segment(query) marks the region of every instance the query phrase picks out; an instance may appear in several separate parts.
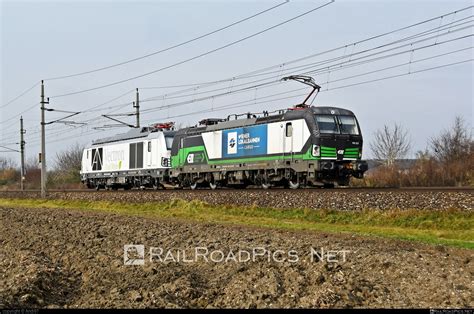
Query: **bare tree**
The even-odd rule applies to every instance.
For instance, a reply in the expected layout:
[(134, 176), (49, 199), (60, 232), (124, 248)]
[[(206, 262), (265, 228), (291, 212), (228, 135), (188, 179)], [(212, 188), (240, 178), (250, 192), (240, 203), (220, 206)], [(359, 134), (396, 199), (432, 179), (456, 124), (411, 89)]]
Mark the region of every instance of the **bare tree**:
[(34, 155), (34, 156), (29, 157), (25, 163), (25, 183), (27, 188), (40, 188), (41, 176), (40, 164), (38, 159), (38, 155)]
[(39, 169), (40, 168), (40, 164), (38, 158), (39, 157), (35, 155), (28, 158), (25, 163), (25, 171), (27, 172)]
[(16, 168), (16, 164), (14, 160), (10, 158), (2, 157), (0, 157), (0, 186), (7, 185), (11, 185), (11, 184), (16, 182), (18, 177), (19, 172)]
[(0, 171), (5, 170), (13, 169), (16, 168), (16, 163), (13, 159), (4, 157), (0, 157)]
[(430, 146), (436, 159), (441, 162), (446, 163), (456, 161), (460, 161), (468, 157), (472, 151), (474, 144), (471, 134), (462, 117), (458, 116), (454, 119), (454, 123), (451, 128), (442, 132), (438, 136), (431, 139), (430, 142)]
[(398, 159), (403, 159), (409, 152), (411, 145), (411, 141), (408, 134), (408, 131), (404, 129), (401, 125), (394, 124), (392, 129), (386, 125), (381, 129), (377, 130), (374, 134), (374, 140), (370, 146), (373, 154), (376, 159), (382, 162), (386, 165), (393, 165), (394, 161)]
[(60, 152), (56, 154), (56, 178), (66, 182), (80, 182), (79, 172), (81, 168), (82, 155), (83, 151), (83, 147), (76, 143), (75, 145), (64, 151)]

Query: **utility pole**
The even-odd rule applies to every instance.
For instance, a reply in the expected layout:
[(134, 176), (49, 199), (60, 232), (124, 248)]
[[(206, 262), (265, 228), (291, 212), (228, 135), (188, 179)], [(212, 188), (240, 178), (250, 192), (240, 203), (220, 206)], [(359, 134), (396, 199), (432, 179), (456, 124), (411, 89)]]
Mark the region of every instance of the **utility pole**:
[(140, 116), (139, 95), (138, 88), (136, 88), (136, 101), (134, 102), (134, 106), (133, 106), (136, 110), (136, 128), (140, 128)]
[(45, 111), (46, 109), (44, 105), (49, 103), (49, 97), (47, 101), (44, 100), (44, 82), (42, 79), (41, 84), (41, 103), (40, 101), (41, 107), (41, 154), (40, 158), (41, 166), (41, 196), (42, 198), (46, 198), (46, 183), (47, 177), (46, 168), (45, 137)]
[(20, 148), (21, 156), (20, 183), (20, 187), (22, 191), (24, 190), (25, 170), (25, 162), (24, 158), (25, 150), (25, 146), (24, 135), (26, 132), (23, 127), (23, 119), (21, 115), (20, 122)]

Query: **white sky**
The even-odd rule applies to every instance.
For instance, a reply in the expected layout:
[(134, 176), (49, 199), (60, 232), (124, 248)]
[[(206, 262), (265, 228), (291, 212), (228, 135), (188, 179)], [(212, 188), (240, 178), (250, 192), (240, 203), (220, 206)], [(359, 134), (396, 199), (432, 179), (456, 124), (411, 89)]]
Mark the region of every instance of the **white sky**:
[[(276, 1), (148, 1), (1, 1), (1, 87), (0, 107), (42, 79), (75, 73), (109, 65), (165, 48), (221, 27), (282, 2)], [(135, 88), (204, 82), (225, 79), (247, 72), (334, 48), (473, 5), (472, 1), (337, 1), (306, 16), (241, 43), (185, 64), (136, 80), (91, 92), (71, 96), (51, 99), (50, 108), (79, 111), (96, 106)], [(314, 78), (325, 90), (315, 100), (315, 105), (330, 105), (350, 109), (357, 115), (364, 137), (364, 158), (370, 158), (369, 145), (374, 131), (386, 124), (399, 123), (409, 130), (413, 143), (412, 153), (425, 148), (428, 139), (450, 125), (456, 115), (462, 115), (469, 126), (473, 126), (473, 69), (472, 62), (363, 85), (331, 90), (335, 87), (471, 59), (472, 49), (377, 73), (331, 83), (327, 82), (472, 46), (474, 42), (470, 37), (464, 39), (352, 68), (319, 75)], [(158, 69), (224, 45), (276, 24), (328, 1), (292, 1), (263, 15), (188, 45), (123, 66), (93, 74), (45, 83), (46, 96), (52, 96), (102, 85)], [(205, 117), (225, 117), (229, 114), (288, 108), (305, 97), (262, 103), (259, 97), (305, 86), (290, 82), (267, 88), (253, 89), (246, 92), (142, 114), (142, 124), (171, 120), (183, 125), (192, 125)], [(76, 143), (87, 144), (94, 139), (128, 131), (121, 127), (98, 132), (91, 127), (113, 123), (100, 120), (93, 124), (77, 128), (56, 124), (47, 127), (47, 154), (50, 165), (56, 152)], [(36, 86), (32, 91), (0, 110), (0, 145), (17, 142), (19, 137), (19, 113), (39, 102), (40, 87)], [(472, 9), (412, 29), (305, 61), (296, 65), (342, 56), (407, 36), (472, 15)], [(24, 113), (28, 156), (36, 155), (40, 149), (39, 119), (40, 111), (38, 106)], [(181, 98), (141, 103), (143, 110), (232, 90), (232, 84), (224, 83), (207, 89), (224, 88), (217, 92)], [(250, 99), (249, 106), (177, 117), (172, 116), (207, 110)], [(412, 46), (417, 47), (472, 34), (472, 27), (461, 31)], [(142, 89), (139, 97), (143, 99), (172, 92), (180, 89)], [(113, 109), (74, 116), (74, 121), (93, 119)], [(108, 107), (133, 101), (135, 94), (131, 93), (100, 108)], [(48, 122), (65, 115), (57, 113), (47, 113)], [(131, 104), (114, 113), (132, 111)], [(127, 117), (126, 122), (134, 123), (134, 117)], [(262, 77), (257, 77), (239, 82), (248, 82)], [(207, 91), (201, 87), (196, 93)]]

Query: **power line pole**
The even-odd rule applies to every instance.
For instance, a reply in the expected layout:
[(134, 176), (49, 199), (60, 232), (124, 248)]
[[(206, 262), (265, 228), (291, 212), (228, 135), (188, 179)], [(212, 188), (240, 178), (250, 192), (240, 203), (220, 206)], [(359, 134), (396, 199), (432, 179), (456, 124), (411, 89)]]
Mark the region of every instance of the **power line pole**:
[(24, 134), (26, 133), (26, 130), (24, 130), (23, 125), (23, 119), (21, 115), (20, 122), (20, 147), (21, 157), (20, 182), (20, 186), (21, 190), (24, 190), (25, 170), (24, 158), (25, 148)]
[(136, 88), (136, 101), (134, 103), (134, 107), (136, 110), (136, 128), (140, 128), (140, 116), (139, 95), (138, 88)]
[(42, 79), (41, 84), (41, 103), (40, 101), (41, 107), (41, 154), (40, 158), (41, 166), (41, 196), (42, 198), (46, 198), (46, 183), (47, 177), (46, 168), (45, 137), (45, 111), (46, 109), (44, 105), (49, 103), (49, 97), (47, 102), (44, 99), (44, 82)]

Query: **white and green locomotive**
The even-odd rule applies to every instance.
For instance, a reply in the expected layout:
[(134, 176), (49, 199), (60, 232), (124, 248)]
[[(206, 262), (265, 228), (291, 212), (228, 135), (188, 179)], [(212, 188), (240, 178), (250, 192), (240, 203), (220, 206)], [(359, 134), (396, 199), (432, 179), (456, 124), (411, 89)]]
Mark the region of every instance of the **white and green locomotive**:
[(294, 189), (309, 186), (322, 186), (347, 185), (351, 177), (362, 178), (364, 173), (368, 168), (366, 161), (361, 160), (363, 139), (358, 122), (352, 111), (334, 107), (309, 106), (305, 104), (311, 95), (320, 88), (311, 77), (301, 76), (290, 76), (283, 80), (295, 80), (313, 87), (313, 91), (308, 95), (303, 103), (287, 110), (280, 110), (272, 114), (264, 111), (261, 115), (249, 114), (229, 116), (225, 119), (205, 119), (197, 126), (174, 131), (172, 123), (158, 124), (97, 141), (84, 150), (81, 171), (82, 181), (90, 188), (141, 188), (152, 187), (156, 189), (164, 184), (172, 184), (178, 187), (209, 187), (213, 189), (220, 187), (244, 187), (257, 185), (266, 188), (273, 186), (282, 186)]
[(293, 188), (308, 186), (322, 186), (347, 185), (351, 177), (362, 178), (367, 168), (367, 162), (361, 160), (363, 139), (359, 125), (353, 112), (345, 109), (333, 107), (314, 107), (300, 105), (294, 108), (271, 115), (265, 112), (261, 117), (249, 113), (243, 118), (221, 120), (215, 119), (202, 120), (199, 126), (179, 130), (175, 135), (171, 151), (171, 165), (170, 176), (173, 181), (183, 187), (196, 188), (200, 186), (209, 186), (213, 189), (219, 186), (244, 187), (251, 185), (259, 185), (266, 189), (272, 186), (282, 186)]

